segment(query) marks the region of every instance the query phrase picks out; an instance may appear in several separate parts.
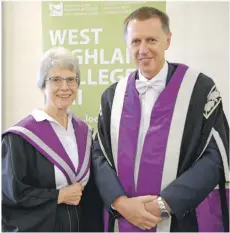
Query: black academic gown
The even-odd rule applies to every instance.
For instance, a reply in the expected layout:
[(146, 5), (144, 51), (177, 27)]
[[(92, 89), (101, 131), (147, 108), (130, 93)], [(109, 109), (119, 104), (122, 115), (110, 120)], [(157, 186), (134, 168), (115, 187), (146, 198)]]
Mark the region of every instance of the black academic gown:
[[(164, 189), (160, 194), (168, 203), (170, 207), (174, 210), (171, 226), (171, 231), (198, 231), (197, 219), (195, 209), (213, 189), (219, 183), (222, 213), (226, 232), (229, 227), (228, 221), (229, 217), (227, 206), (227, 201), (225, 193), (225, 176), (221, 159), (220, 154), (216, 145), (212, 137), (202, 157), (195, 163), (198, 157), (201, 153), (213, 127), (217, 130), (223, 142), (227, 155), (227, 161), (229, 165), (229, 127), (225, 116), (223, 110), (222, 102), (217, 106), (207, 119), (204, 116), (204, 107), (207, 102), (207, 97), (214, 85), (213, 80), (205, 75), (200, 73), (196, 82), (189, 105), (181, 146), (177, 175), (177, 179)], [(110, 127), (110, 121), (112, 105), (117, 82), (104, 91), (101, 100), (101, 112), (98, 119), (98, 133), (101, 137), (96, 136), (94, 143), (93, 160), (95, 171), (96, 182), (106, 207), (110, 214), (109, 229), (113, 231), (114, 220), (120, 215), (110, 207), (112, 203), (117, 197), (126, 194), (117, 176), (112, 153)], [(177, 65), (169, 63), (169, 68), (166, 86), (169, 82), (175, 70)], [(202, 175), (195, 181), (190, 169), (192, 167)], [(194, 186), (186, 189), (186, 182), (190, 182)], [(206, 171), (203, 169), (207, 169), (208, 173), (204, 176), (201, 173)], [(100, 144), (100, 142), (103, 146), (103, 152)]]
[(63, 204), (57, 204), (59, 191), (56, 189), (54, 167), (52, 163), (23, 138), (15, 134), (9, 133), (2, 138), (2, 225), (3, 231), (12, 231), (49, 232), (57, 232), (102, 231), (102, 205), (101, 200), (93, 179), (92, 172), (89, 181), (84, 190), (80, 204), (76, 206)]

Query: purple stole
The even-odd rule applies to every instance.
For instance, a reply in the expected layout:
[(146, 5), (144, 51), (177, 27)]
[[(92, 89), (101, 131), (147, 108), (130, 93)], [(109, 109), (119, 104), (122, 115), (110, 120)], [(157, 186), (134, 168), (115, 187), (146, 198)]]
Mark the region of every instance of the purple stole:
[[(135, 191), (134, 176), (135, 159), (136, 155), (141, 115), (141, 107), (139, 98), (139, 94), (135, 86), (135, 72), (128, 79), (120, 123), (120, 129), (119, 133), (117, 167), (118, 176), (127, 194), (132, 197), (149, 194), (158, 195), (161, 190), (161, 182), (168, 136), (174, 108), (178, 92), (185, 73), (188, 68), (187, 66), (178, 66), (178, 67), (166, 88), (162, 92), (155, 103), (151, 113), (150, 125), (145, 138), (142, 153), (136, 190)], [(119, 221), (119, 231), (130, 232), (140, 232), (143, 231), (128, 222), (122, 217)], [(152, 180), (152, 185), (148, 182)]]
[(75, 132), (76, 141), (78, 148), (79, 164), (76, 172), (72, 162), (66, 152), (55, 132), (49, 122), (46, 120), (39, 122), (36, 121), (32, 115), (30, 115), (22, 120), (14, 126), (5, 131), (4, 134), (9, 132), (14, 133), (22, 137), (40, 152), (53, 164), (61, 170), (65, 176), (69, 184), (81, 181), (85, 177), (88, 172), (90, 168), (90, 160), (92, 137), (92, 130), (82, 121), (73, 116), (72, 121)]
[[(150, 124), (146, 135), (144, 141), (139, 168), (138, 179), (135, 185), (134, 174), (136, 163), (136, 155), (141, 116), (141, 108), (139, 94), (135, 85), (135, 78), (136, 72), (132, 73), (125, 81), (121, 80), (120, 82), (126, 82), (126, 84), (118, 84), (115, 93), (113, 108), (119, 105), (118, 110), (112, 110), (111, 119), (111, 137), (113, 156), (118, 177), (127, 195), (131, 197), (146, 195), (158, 195), (163, 188), (164, 188), (176, 178), (179, 160), (181, 142), (190, 99), (199, 73), (193, 71), (183, 64), (178, 64), (177, 68), (168, 84), (159, 96), (153, 107), (150, 118)], [(115, 222), (115, 228), (121, 232), (142, 232), (142, 230), (129, 223), (124, 218), (120, 217)], [(171, 219), (158, 224), (157, 229), (153, 228), (150, 232), (160, 231), (163, 232), (170, 230)], [(105, 231), (108, 231), (108, 214), (105, 210)], [(212, 225), (210, 229), (220, 230), (221, 229)], [(204, 216), (204, 211), (199, 215)], [(198, 224), (200, 229), (199, 219)]]
[[(137, 145), (138, 136), (140, 124), (140, 119), (141, 107), (138, 92), (135, 87), (135, 76), (130, 76), (128, 82), (122, 112), (122, 116), (120, 124), (120, 129), (118, 147), (118, 176), (126, 192), (130, 196), (137, 196), (149, 194), (157, 195), (160, 192), (165, 153), (166, 149), (170, 125), (172, 118), (174, 107), (181, 82), (188, 67), (184, 66), (179, 66), (175, 72), (168, 85), (162, 92), (156, 101), (152, 110), (151, 116), (150, 125), (145, 138), (143, 147), (138, 179), (137, 188), (135, 191), (134, 179), (133, 175)], [(148, 181), (152, 176), (153, 185), (146, 185), (146, 181)]]

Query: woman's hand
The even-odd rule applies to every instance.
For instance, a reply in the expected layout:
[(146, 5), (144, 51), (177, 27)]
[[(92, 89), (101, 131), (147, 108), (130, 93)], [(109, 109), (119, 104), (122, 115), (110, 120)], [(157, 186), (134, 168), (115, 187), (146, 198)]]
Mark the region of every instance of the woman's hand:
[(59, 190), (58, 203), (59, 204), (64, 203), (70, 205), (78, 205), (81, 199), (83, 188), (83, 187), (82, 183), (76, 183), (69, 186), (63, 188)]

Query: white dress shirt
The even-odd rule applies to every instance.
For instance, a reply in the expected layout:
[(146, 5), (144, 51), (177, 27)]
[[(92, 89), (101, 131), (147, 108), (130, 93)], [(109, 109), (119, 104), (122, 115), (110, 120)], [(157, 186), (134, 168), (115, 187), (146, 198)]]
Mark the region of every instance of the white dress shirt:
[[(143, 145), (147, 131), (148, 131), (152, 109), (157, 99), (164, 88), (165, 88), (168, 71), (168, 64), (165, 60), (165, 62), (163, 67), (158, 74), (151, 79), (149, 80), (144, 77), (139, 70), (138, 75), (139, 73), (139, 80), (142, 81), (146, 82), (149, 87), (147, 88), (145, 93), (139, 95), (140, 100), (141, 104), (141, 119), (138, 138), (137, 153), (136, 155), (135, 166), (140, 163)], [(134, 180), (136, 185), (137, 183), (139, 170), (138, 165), (135, 169)], [(152, 88), (149, 84), (151, 84), (156, 83), (157, 81), (157, 83), (156, 87)]]
[[(45, 120), (48, 120), (51, 125), (69, 157), (73, 164), (76, 172), (78, 168), (79, 164), (78, 148), (77, 144), (74, 130), (72, 122), (72, 113), (68, 112), (68, 120), (67, 129), (66, 129), (62, 126), (53, 118), (47, 114), (47, 113), (40, 109), (35, 109), (32, 113), (32, 115), (35, 119), (37, 122)], [(54, 165), (55, 175), (56, 189), (60, 189), (64, 187), (69, 185), (68, 184), (66, 177), (58, 167)], [(82, 181), (84, 186), (87, 184), (89, 177), (90, 172), (88, 172), (84, 179)]]

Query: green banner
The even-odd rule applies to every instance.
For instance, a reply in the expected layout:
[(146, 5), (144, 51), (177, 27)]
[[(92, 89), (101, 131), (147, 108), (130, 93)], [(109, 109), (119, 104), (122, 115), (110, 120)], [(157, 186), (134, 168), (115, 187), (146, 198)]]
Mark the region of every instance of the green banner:
[(113, 83), (126, 76), (136, 68), (131, 62), (125, 44), (123, 37), (123, 20), (133, 11), (142, 6), (153, 6), (165, 12), (166, 2), (148, 2), (144, 1), (134, 2), (127, 1), (121, 2), (115, 2), (107, 1), (101, 2), (59, 1), (49, 1), (47, 2), (42, 2), (43, 50), (45, 51), (51, 47), (62, 46), (69, 49), (79, 57), (81, 74), (81, 83), (78, 94), (78, 99), (72, 106), (72, 111), (80, 118), (96, 129), (97, 119), (100, 105), (101, 95), (105, 89)]

